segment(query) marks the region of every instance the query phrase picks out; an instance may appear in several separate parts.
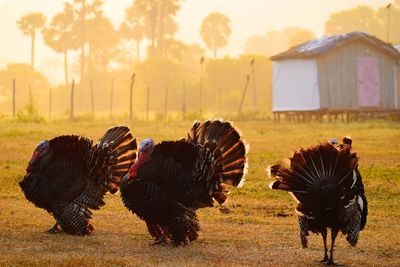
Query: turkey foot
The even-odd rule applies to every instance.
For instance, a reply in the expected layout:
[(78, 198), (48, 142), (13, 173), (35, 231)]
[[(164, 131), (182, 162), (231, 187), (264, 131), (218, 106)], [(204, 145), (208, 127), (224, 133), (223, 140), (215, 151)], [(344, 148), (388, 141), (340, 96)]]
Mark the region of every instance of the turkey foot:
[(343, 264), (339, 264), (335, 262), (332, 258), (330, 258), (325, 262), (324, 263), (325, 265), (338, 266), (344, 266)]
[(58, 226), (60, 224), (56, 223), (55, 223), (53, 227), (46, 231), (45, 232), (45, 233), (52, 234), (57, 234), (62, 232), (61, 228), (60, 230)]
[(328, 260), (329, 260), (327, 256), (326, 256), (321, 260), (318, 262), (322, 263), (327, 264)]
[(159, 238), (160, 239), (155, 240), (155, 242), (150, 245), (162, 245), (167, 243), (167, 240), (164, 234)]

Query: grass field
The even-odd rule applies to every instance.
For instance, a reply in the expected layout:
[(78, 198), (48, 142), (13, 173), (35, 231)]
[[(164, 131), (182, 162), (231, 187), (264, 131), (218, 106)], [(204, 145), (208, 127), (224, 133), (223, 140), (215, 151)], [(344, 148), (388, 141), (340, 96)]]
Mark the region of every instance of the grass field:
[[(340, 123), (280, 124), (257, 121), (240, 121), (235, 123), (243, 132), (245, 138), (250, 144), (249, 162), (250, 166), (245, 186), (231, 194), (226, 205), (231, 213), (222, 213), (219, 208), (202, 209), (198, 213), (202, 229), (198, 240), (184, 247), (162, 246), (151, 246), (152, 241), (146, 230), (144, 223), (125, 209), (118, 195), (106, 195), (106, 206), (99, 211), (95, 211), (93, 221), (96, 231), (89, 237), (76, 237), (63, 234), (51, 235), (43, 233), (54, 223), (54, 219), (47, 213), (27, 201), (19, 189), (18, 182), (22, 177), (33, 149), (40, 140), (67, 133), (86, 135), (98, 139), (113, 122), (61, 122), (36, 124), (9, 122), (0, 122), (0, 265), (75, 266), (131, 265), (136, 266), (289, 266), (321, 265), (316, 262), (324, 256), (321, 236), (311, 235), (309, 239), (309, 248), (304, 250), (300, 247), (297, 220), (294, 214), (295, 203), (287, 193), (269, 190), (265, 167), (289, 157), (294, 149), (333, 137), (352, 136), (355, 150), (360, 157), (360, 170), (363, 177), (370, 206), (370, 212), (366, 229), (362, 232), (356, 248), (351, 247), (340, 234), (336, 247), (336, 261), (347, 266), (400, 266), (400, 123), (378, 121), (344, 124)], [(183, 137), (191, 125), (191, 121), (136, 123), (129, 125), (139, 140), (149, 136), (158, 141)]]

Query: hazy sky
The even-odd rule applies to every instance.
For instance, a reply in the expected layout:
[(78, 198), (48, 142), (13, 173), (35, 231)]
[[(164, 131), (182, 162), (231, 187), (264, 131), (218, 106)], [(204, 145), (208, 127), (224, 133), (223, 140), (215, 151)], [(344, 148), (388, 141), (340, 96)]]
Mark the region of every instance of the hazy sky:
[[(199, 32), (201, 23), (208, 13), (217, 11), (225, 14), (231, 21), (232, 34), (227, 47), (220, 50), (219, 55), (237, 55), (243, 52), (244, 45), (249, 37), (253, 35), (264, 35), (267, 31), (276, 30), (293, 26), (311, 29), (319, 36), (323, 34), (324, 24), (330, 13), (364, 4), (376, 7), (386, 5), (391, 0), (286, 0), (282, 1), (276, 0), (185, 0), (177, 16), (179, 28), (176, 38), (188, 43), (202, 43)], [(0, 0), (0, 21), (1, 29), (0, 50), (0, 67), (9, 62), (30, 62), (30, 40), (21, 33), (16, 24), (17, 19), (26, 13), (40, 11), (50, 18), (56, 13), (63, 9), (64, 0)], [(111, 18), (116, 27), (123, 19), (125, 9), (133, 0), (105, 0), (104, 10), (106, 15)], [(37, 66), (44, 66), (52, 62), (62, 61), (61, 55), (57, 54), (43, 44), (42, 38), (38, 37), (36, 54)]]

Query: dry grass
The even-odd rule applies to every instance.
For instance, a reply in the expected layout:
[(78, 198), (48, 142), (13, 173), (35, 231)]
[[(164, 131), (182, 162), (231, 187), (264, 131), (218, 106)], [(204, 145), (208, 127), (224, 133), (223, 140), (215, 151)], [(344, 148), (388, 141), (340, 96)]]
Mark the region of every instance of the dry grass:
[[(27, 202), (17, 184), (24, 174), (24, 170), (36, 143), (43, 139), (66, 133), (84, 134), (98, 139), (112, 122), (85, 122), (69, 124), (62, 122), (51, 124), (26, 124), (0, 121), (0, 265), (67, 266), (139, 265), (180, 266), (230, 266), (257, 265), (286, 266), (321, 265), (315, 261), (323, 257), (321, 236), (312, 235), (309, 239), (310, 248), (306, 250), (301, 249), (294, 210), (295, 204), (287, 194), (268, 190), (264, 167), (290, 156), (292, 149), (309, 145), (319, 140), (323, 141), (332, 136), (339, 137), (349, 134), (354, 138), (354, 146), (360, 157), (361, 172), (364, 178), (371, 209), (367, 228), (362, 232), (357, 248), (350, 247), (343, 237), (339, 237), (336, 249), (336, 258), (339, 263), (351, 266), (368, 265), (400, 266), (400, 125), (395, 123), (376, 121), (365, 123), (343, 124), (339, 123), (327, 124), (274, 124), (270, 122), (237, 122), (250, 144), (250, 169), (245, 187), (232, 193), (226, 206), (233, 212), (224, 214), (217, 207), (198, 211), (202, 229), (199, 240), (183, 247), (149, 245), (152, 241), (146, 231), (144, 223), (124, 208), (118, 195), (106, 195), (106, 207), (94, 213), (95, 232), (89, 237), (76, 237), (63, 234), (49, 235), (42, 232), (54, 223), (50, 215)], [(184, 136), (192, 122), (183, 121), (167, 123), (154, 123), (135, 122), (130, 126), (139, 139), (150, 136), (157, 141)]]

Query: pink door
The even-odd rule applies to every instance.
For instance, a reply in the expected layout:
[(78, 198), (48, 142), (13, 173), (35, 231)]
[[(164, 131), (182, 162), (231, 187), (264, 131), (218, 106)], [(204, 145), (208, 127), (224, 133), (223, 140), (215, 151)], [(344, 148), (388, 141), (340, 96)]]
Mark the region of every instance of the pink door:
[(377, 58), (357, 58), (357, 78), (358, 100), (358, 107), (380, 107), (380, 83), (379, 66), (379, 62)]

